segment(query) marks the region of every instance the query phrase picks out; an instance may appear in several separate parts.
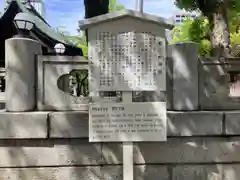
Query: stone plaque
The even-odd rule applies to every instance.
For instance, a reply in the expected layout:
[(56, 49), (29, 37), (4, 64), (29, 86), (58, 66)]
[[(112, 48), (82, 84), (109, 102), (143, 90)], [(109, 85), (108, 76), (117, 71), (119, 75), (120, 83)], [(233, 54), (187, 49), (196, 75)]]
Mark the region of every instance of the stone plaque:
[(94, 91), (151, 91), (160, 90), (165, 91), (165, 73), (165, 59), (166, 55), (165, 51), (165, 39), (152, 34), (151, 32), (122, 32), (117, 33), (105, 32), (99, 32), (96, 43), (89, 49), (90, 71), (90, 89)]
[(89, 142), (107, 142), (144, 141), (166, 141), (166, 102), (143, 102), (141, 103), (98, 103), (90, 104), (89, 113)]
[(88, 70), (88, 61), (84, 57), (78, 56), (73, 57), (71, 56), (38, 56), (38, 84), (37, 95), (38, 109), (41, 110), (88, 110), (88, 104), (89, 100), (88, 93), (83, 86), (88, 86), (87, 76)]

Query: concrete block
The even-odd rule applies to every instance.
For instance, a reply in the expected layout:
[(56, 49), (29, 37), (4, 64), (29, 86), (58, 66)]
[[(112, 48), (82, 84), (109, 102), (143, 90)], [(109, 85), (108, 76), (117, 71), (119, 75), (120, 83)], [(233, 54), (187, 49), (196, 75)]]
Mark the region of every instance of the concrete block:
[[(23, 180), (53, 180), (51, 179), (58, 180), (115, 180), (122, 180), (122, 166), (87, 166), (83, 167), (57, 167), (51, 168), (53, 167), (29, 168), (0, 168), (0, 179)], [(167, 168), (163, 166), (146, 166), (135, 166), (134, 171), (135, 175), (134, 180), (170, 180), (168, 173)]]
[[(211, 62), (213, 63), (203, 64), (199, 67), (199, 95), (200, 109), (205, 110), (239, 110), (240, 108), (240, 103), (239, 98), (229, 97), (230, 87), (229, 78), (230, 80), (229, 75), (224, 68), (223, 65), (217, 64), (217, 62)], [(240, 68), (240, 64), (237, 64), (233, 66)]]
[(224, 163), (231, 163), (240, 161), (239, 150), (240, 152), (240, 138), (231, 138), (233, 139), (225, 138), (212, 138), (169, 138), (167, 142), (155, 143), (136, 143), (134, 147), (134, 162), (139, 164), (150, 163), (156, 163), (154, 164), (163, 163)]
[[(211, 135), (218, 135), (222, 134), (222, 125), (223, 113), (219, 112), (209, 112), (205, 111), (197, 112), (180, 112), (168, 111), (168, 136), (188, 136)], [(84, 112), (70, 111), (66, 111), (64, 112), (53, 112), (49, 114), (50, 126), (50, 137), (59, 138), (83, 138), (88, 137), (88, 113)]]
[(173, 110), (197, 110), (199, 105), (198, 98), (198, 49), (196, 43), (190, 42), (186, 42), (188, 43), (183, 43), (170, 45), (171, 47), (171, 56), (173, 60), (173, 69), (172, 67), (173, 75)]
[(168, 111), (168, 122), (167, 120), (168, 128), (167, 130), (168, 136), (197, 136), (216, 135), (220, 135), (224, 132), (222, 132), (223, 114), (222, 112), (210, 112), (205, 111), (187, 112), (178, 112)]
[(32, 39), (24, 38), (13, 38), (5, 40), (5, 59), (6, 65), (5, 63), (6, 69), (6, 87), (5, 91), (6, 101), (6, 111), (20, 112), (29, 111), (35, 110), (37, 101), (36, 100), (36, 65), (35, 56), (41, 54), (41, 44), (37, 41)]
[(222, 177), (222, 166), (220, 165), (183, 165), (181, 166), (176, 166), (173, 170), (173, 179), (171, 180), (223, 180)]
[(76, 140), (78, 139), (72, 140), (65, 140), (29, 140), (7, 141), (1, 144), (0, 145), (0, 155), (1, 159), (0, 163), (0, 167), (10, 167), (33, 166), (59, 166), (82, 165), (95, 165), (100, 164), (101, 160), (101, 143), (90, 143), (86, 140)]
[(0, 171), (0, 179), (22, 180), (55, 180), (109, 180), (122, 180), (121, 166), (115, 166), (99, 167), (101, 166), (93, 167), (89, 167), (85, 166), (87, 167), (56, 167), (52, 168), (48, 167), (43, 168), (13, 168), (15, 169), (7, 168), (1, 168)]
[(134, 180), (170, 180), (170, 175), (169, 175), (167, 166), (153, 165), (137, 165), (139, 166), (135, 166), (134, 171)]
[(234, 112), (225, 112), (226, 116), (225, 114), (225, 129), (226, 127), (225, 131), (227, 135), (240, 135), (240, 111), (234, 111), (236, 112), (232, 111)]
[(122, 143), (103, 143), (102, 150), (102, 159), (103, 157), (102, 162), (104, 164), (119, 164), (123, 163), (123, 148)]
[(223, 178), (221, 179), (226, 180), (239, 180), (240, 178), (240, 164), (230, 164), (226, 165), (223, 165)]
[(32, 138), (47, 138), (47, 117), (49, 112), (22, 112), (18, 113), (4, 112), (0, 112), (0, 139), (10, 139), (15, 138), (13, 139)]
[(57, 138), (84, 138), (88, 137), (88, 120), (89, 116), (87, 112), (73, 111), (65, 111), (61, 112), (53, 112), (49, 115), (50, 125), (50, 137)]

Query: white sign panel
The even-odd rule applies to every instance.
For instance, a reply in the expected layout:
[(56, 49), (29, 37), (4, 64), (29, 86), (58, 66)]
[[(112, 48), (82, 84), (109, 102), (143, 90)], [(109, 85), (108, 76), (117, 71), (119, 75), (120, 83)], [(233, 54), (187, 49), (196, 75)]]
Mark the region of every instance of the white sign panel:
[(90, 104), (89, 113), (89, 142), (106, 142), (143, 141), (166, 141), (167, 132), (166, 127), (166, 102), (145, 102), (141, 103), (102, 103)]
[(109, 32), (100, 32), (96, 43), (91, 47), (89, 59), (90, 59), (90, 89), (94, 91), (127, 91), (131, 90), (138, 91), (151, 91), (160, 90), (164, 91), (166, 89), (165, 84), (165, 76), (166, 72), (165, 63), (165, 39), (154, 35), (149, 32), (127, 32), (116, 34), (112, 34)]

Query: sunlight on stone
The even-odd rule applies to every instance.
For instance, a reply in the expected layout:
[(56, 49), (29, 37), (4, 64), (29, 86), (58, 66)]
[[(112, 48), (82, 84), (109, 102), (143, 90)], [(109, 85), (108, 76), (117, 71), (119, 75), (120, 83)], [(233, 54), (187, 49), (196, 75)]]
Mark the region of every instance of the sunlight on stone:
[(175, 64), (176, 63), (175, 67), (176, 66), (178, 71), (178, 75), (179, 74), (187, 80), (187, 79), (191, 79), (191, 73), (190, 75), (189, 70), (187, 66), (187, 65), (184, 60), (184, 56), (179, 52), (177, 50), (173, 49), (172, 52), (172, 56), (174, 60), (176, 60)]
[(106, 150), (102, 151), (103, 155), (104, 158), (105, 156), (106, 161), (109, 163), (117, 164), (119, 161), (116, 155), (115, 156), (115, 152), (109, 148), (105, 148), (105, 149)]
[(186, 98), (185, 103), (189, 109), (192, 109), (194, 106), (190, 99), (188, 98)]
[(222, 176), (221, 173), (210, 172), (207, 176), (207, 179), (210, 180), (221, 180)]
[(169, 127), (171, 130), (172, 131), (175, 133), (177, 132), (177, 127), (176, 129), (175, 124), (174, 126), (171, 120), (172, 119), (168, 119), (168, 123), (167, 123)]
[(239, 179), (237, 174), (234, 168), (230, 167), (225, 169), (224, 170), (224, 176), (227, 177), (227, 180), (238, 180)]
[(185, 126), (183, 129), (183, 135), (186, 136), (191, 136), (192, 134), (192, 133), (189, 128)]
[(195, 148), (199, 146), (196, 142), (187, 142), (186, 144), (190, 146), (195, 147)]

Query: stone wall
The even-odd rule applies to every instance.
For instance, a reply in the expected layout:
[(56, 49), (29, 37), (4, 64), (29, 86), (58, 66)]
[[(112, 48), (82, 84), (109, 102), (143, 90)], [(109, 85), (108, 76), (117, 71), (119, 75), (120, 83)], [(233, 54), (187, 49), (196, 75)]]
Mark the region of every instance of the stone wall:
[[(122, 143), (88, 143), (88, 114), (83, 112), (45, 112), (13, 113), (1, 112), (0, 131), (0, 180), (4, 179), (19, 180), (78, 180), (113, 180), (122, 179)], [(225, 112), (209, 111), (175, 112), (168, 112), (168, 138), (167, 142), (141, 143), (134, 143), (134, 180), (240, 180), (240, 174), (240, 111), (229, 111)]]

